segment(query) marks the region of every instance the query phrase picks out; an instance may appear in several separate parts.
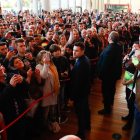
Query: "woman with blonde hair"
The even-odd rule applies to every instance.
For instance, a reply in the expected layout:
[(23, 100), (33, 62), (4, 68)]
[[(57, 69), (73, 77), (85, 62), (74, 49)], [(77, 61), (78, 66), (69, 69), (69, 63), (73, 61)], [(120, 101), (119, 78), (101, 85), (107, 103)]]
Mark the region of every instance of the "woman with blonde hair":
[(47, 97), (43, 99), (41, 105), (43, 109), (43, 113), (44, 125), (46, 125), (47, 119), (48, 118), (51, 122), (55, 122), (55, 106), (57, 103), (57, 95), (59, 94), (60, 90), (60, 85), (58, 75), (56, 68), (53, 63), (50, 52), (43, 50), (39, 52), (37, 56), (37, 64), (36, 69), (37, 67), (40, 71), (41, 78), (44, 80), (43, 89), (43, 96), (47, 95), (48, 94), (53, 91), (54, 91), (54, 93)]

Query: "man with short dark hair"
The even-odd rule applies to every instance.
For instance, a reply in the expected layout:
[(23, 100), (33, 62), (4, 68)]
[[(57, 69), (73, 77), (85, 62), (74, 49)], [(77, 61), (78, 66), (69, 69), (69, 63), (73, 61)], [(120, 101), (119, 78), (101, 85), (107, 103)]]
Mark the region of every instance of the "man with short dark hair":
[(0, 42), (0, 62), (6, 69), (7, 71), (8, 67), (9, 59), (13, 56), (15, 55), (14, 51), (10, 50), (9, 53), (5, 42)]
[[(29, 69), (31, 65), (36, 65), (36, 62), (31, 53), (31, 52), (26, 53), (26, 48), (24, 39), (20, 38), (15, 40), (15, 45), (17, 46), (18, 54), (17, 55), (20, 60), (24, 63), (24, 67), (26, 71), (27, 72)], [(27, 73), (24, 74), (26, 75)]]
[(76, 62), (72, 70), (71, 87), (71, 92), (70, 90), (71, 95), (70, 96), (69, 105), (74, 105), (76, 112), (76, 113), (78, 120), (78, 131), (77, 136), (81, 138), (83, 140), (85, 136), (85, 130), (91, 130), (90, 119), (90, 115), (91, 115), (88, 102), (88, 96), (90, 93), (90, 73), (91, 71), (90, 62), (89, 60), (84, 54), (85, 47), (83, 43), (79, 42), (78, 42), (74, 44), (73, 53), (73, 57), (77, 58), (76, 59)]
[(109, 44), (106, 48), (101, 54), (97, 64), (97, 77), (102, 80), (102, 91), (104, 102), (104, 109), (98, 111), (98, 114), (106, 114), (111, 112), (111, 105), (115, 104), (114, 103), (114, 97), (116, 89), (116, 82), (121, 78), (122, 70), (122, 49), (120, 45), (118, 45), (119, 35), (117, 32), (113, 31), (109, 34), (108, 40)]

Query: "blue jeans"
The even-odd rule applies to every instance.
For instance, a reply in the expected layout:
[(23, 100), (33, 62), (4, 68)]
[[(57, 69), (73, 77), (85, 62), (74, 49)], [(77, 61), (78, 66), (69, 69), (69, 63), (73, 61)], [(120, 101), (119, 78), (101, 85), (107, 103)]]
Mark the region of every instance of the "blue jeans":
[(134, 104), (135, 106), (135, 110), (134, 114), (135, 122), (134, 134), (133, 135), (132, 140), (140, 140), (140, 113), (137, 107), (136, 100)]

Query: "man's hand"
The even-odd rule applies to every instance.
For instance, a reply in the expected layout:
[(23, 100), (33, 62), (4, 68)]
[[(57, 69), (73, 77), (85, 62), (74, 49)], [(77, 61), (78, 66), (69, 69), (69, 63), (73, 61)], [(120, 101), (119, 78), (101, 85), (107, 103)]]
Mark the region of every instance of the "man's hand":
[(58, 38), (58, 34), (54, 34), (52, 40), (54, 41)]
[(126, 65), (130, 65), (132, 62), (132, 58), (130, 58), (129, 59), (128, 54), (124, 57), (123, 61), (127, 59), (128, 61), (124, 64)]
[(14, 51), (11, 50), (7, 53), (6, 58), (7, 59), (9, 60), (12, 56), (16, 55), (15, 54)]
[(26, 59), (31, 60), (33, 60), (32, 54), (30, 53), (26, 53), (25, 55)]
[(140, 51), (138, 50), (136, 50), (134, 56), (135, 54), (135, 56), (138, 60), (139, 62), (140, 60)]
[(11, 78), (10, 83), (10, 85), (14, 87), (18, 84), (16, 83), (22, 83), (23, 79), (23, 77), (19, 75), (16, 75), (16, 74)]
[(66, 78), (68, 76), (68, 72), (66, 71), (63, 73), (61, 73), (61, 77)]
[(69, 100), (68, 103), (70, 106), (73, 106), (73, 101)]
[(6, 39), (8, 40), (12, 38), (11, 33), (12, 32), (14, 31), (10, 31), (6, 33), (5, 38)]
[(27, 77), (30, 77), (31, 78), (33, 72), (31, 68), (27, 71)]
[(37, 77), (41, 76), (40, 75), (40, 70), (36, 68), (35, 69), (36, 78)]

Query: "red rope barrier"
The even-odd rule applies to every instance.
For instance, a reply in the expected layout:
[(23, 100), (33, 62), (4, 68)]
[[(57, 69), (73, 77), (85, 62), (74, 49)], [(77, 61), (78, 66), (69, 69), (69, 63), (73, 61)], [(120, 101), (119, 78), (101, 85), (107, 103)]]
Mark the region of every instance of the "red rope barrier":
[(70, 79), (69, 77), (68, 79), (60, 80), (61, 81), (69, 81)]
[(90, 59), (88, 60), (93, 61), (99, 59), (99, 57), (98, 57), (94, 59)]
[(139, 36), (140, 34), (131, 34), (134, 35)]
[(11, 126), (12, 125), (17, 121), (31, 109), (37, 102), (49, 96), (55, 92), (53, 90), (52, 92), (38, 99), (26, 110), (17, 118), (15, 120), (9, 124), (4, 128), (0, 131), (0, 133), (1, 133)]

